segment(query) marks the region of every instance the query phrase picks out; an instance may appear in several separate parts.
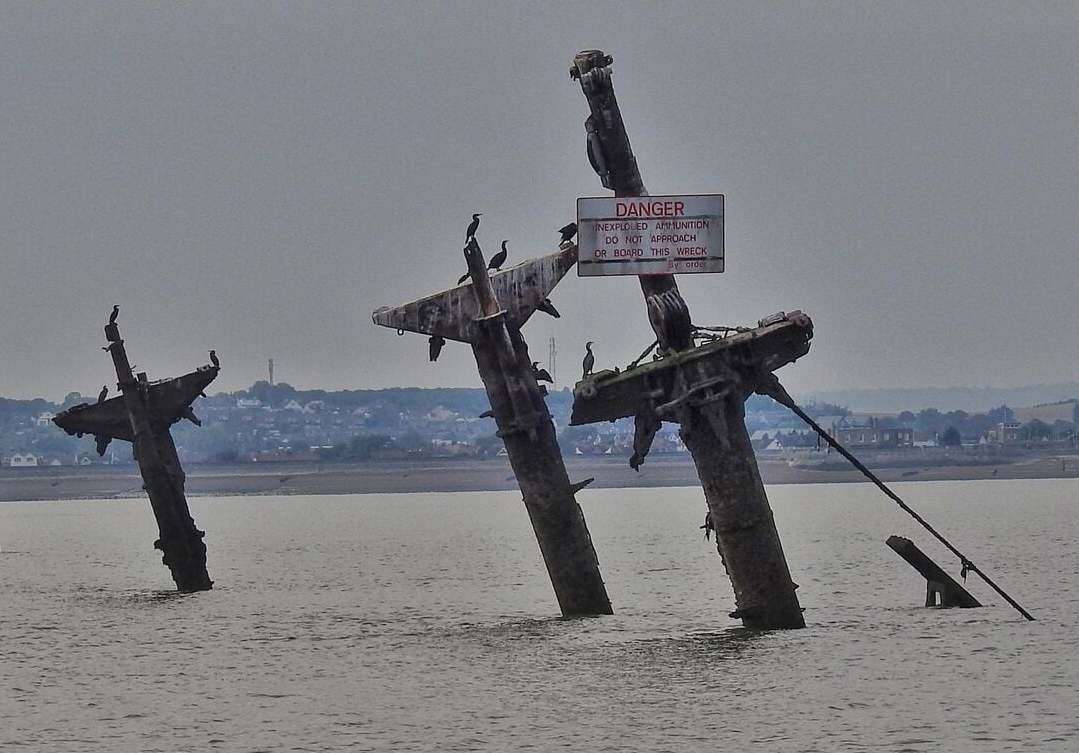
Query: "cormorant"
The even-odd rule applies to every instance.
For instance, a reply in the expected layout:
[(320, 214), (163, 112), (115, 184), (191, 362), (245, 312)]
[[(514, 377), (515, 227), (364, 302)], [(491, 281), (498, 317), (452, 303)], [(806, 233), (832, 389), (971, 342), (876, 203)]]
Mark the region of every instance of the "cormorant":
[(501, 243), (501, 251), (495, 254), (490, 260), (487, 267), (488, 270), (492, 270), (499, 271), (506, 260), (508, 255), (507, 245), (508, 241), (504, 239)]
[(433, 362), (437, 361), (441, 351), (446, 342), (446, 341), (442, 336), (434, 335), (429, 338), (429, 360)]
[(220, 363), (215, 350), (209, 350), (209, 357), (212, 365), (216, 368), (220, 368)]
[(114, 304), (112, 311), (110, 315), (108, 323), (110, 324), (115, 324), (118, 317), (119, 311), (119, 306)]
[(100, 403), (104, 402), (106, 398), (108, 393), (108, 389), (107, 385), (103, 386), (98, 396), (97, 402)]
[(586, 354), (583, 360), (583, 378), (591, 375), (595, 362), (595, 358), (591, 348), (594, 342), (589, 340), (586, 344)]
[(698, 528), (705, 530), (705, 538), (707, 541), (710, 537), (711, 532), (715, 530), (710, 510), (705, 515), (704, 524)]
[(561, 239), (560, 243), (564, 243), (572, 239), (577, 233), (578, 228), (576, 223), (569, 223), (558, 231), (561, 235)]
[(536, 306), (537, 310), (541, 311), (555, 318), (560, 318), (560, 314), (549, 299), (545, 298), (541, 303)]
[(480, 222), (479, 218), (483, 213), (474, 213), (472, 216), (472, 220), (466, 231), (466, 241), (469, 239), (474, 237), (478, 229)]
[(553, 384), (553, 380), (547, 370), (539, 368), (538, 362), (532, 362), (532, 371), (537, 382), (545, 381)]

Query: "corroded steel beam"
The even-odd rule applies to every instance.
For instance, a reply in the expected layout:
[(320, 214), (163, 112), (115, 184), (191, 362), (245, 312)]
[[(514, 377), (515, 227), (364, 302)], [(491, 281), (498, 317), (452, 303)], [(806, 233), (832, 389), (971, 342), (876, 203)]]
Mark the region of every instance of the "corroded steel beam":
[[(381, 326), (442, 337), (463, 342), (473, 342), (480, 336), (476, 322), (482, 316), (473, 289), (474, 284), (470, 281), (446, 291), (441, 291), (396, 307), (382, 307), (372, 314), (373, 321)], [(490, 284), (499, 308), (505, 312), (508, 326), (519, 330), (577, 261), (577, 246), (569, 242), (558, 252), (524, 262), (490, 275)]]
[(809, 317), (799, 312), (792, 312), (782, 321), (740, 332), (693, 349), (675, 352), (659, 360), (644, 363), (622, 371), (606, 370), (596, 372), (576, 385), (571, 424), (578, 425), (614, 420), (637, 415), (646, 410), (654, 411), (663, 421), (676, 422), (679, 416), (679, 403), (672, 404), (673, 396), (679, 395), (679, 380), (684, 380), (686, 372), (695, 370), (700, 362), (715, 362), (714, 369), (755, 373), (759, 370), (770, 372), (794, 361), (808, 352), (812, 335), (812, 323)]
[(560, 251), (489, 276), (479, 246), (466, 247), (465, 256), (472, 282), (397, 307), (377, 309), (372, 316), (377, 325), (470, 342), (499, 432), (504, 443), (561, 610), (564, 616), (608, 614), (612, 611), (599, 568), (598, 559), (575, 494), (583, 485), (570, 482), (556, 438), (554, 425), (531, 367), (528, 349), (519, 329), (577, 260), (576, 246), (567, 242)]
[(980, 602), (936, 563), (926, 555), (909, 539), (893, 535), (886, 540), (886, 544), (916, 570), (926, 579), (926, 607), (938, 606), (945, 607), (955, 607), (970, 608), (982, 606)]

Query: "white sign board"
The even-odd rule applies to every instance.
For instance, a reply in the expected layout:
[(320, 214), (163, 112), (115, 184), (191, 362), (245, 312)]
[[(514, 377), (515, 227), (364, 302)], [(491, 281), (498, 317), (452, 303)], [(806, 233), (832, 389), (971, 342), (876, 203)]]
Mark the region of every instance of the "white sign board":
[(578, 249), (578, 276), (674, 274), (724, 272), (724, 197), (720, 194), (709, 195), (582, 198), (577, 199)]

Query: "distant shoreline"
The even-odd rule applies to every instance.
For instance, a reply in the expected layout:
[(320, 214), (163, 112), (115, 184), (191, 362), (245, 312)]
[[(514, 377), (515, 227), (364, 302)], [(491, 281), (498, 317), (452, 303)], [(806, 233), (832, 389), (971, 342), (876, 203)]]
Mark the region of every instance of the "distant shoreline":
[[(197, 465), (189, 467), (186, 485), (188, 496), (287, 495), (422, 493), (514, 490), (518, 487), (506, 458), (485, 460), (459, 459), (353, 463), (294, 462), (233, 465)], [(130, 498), (143, 497), (142, 482), (135, 465), (114, 466), (5, 469), (0, 474), (0, 502), (23, 501)], [(873, 468), (884, 481), (1064, 478), (1079, 478), (1079, 454), (1037, 456), (1000, 464), (887, 467)], [(567, 465), (571, 481), (596, 478), (589, 488), (674, 487), (700, 485), (693, 464), (686, 456), (649, 457), (639, 474), (630, 469), (624, 457), (568, 458)], [(826, 469), (792, 465), (781, 459), (758, 458), (765, 484), (848, 483), (866, 481), (858, 471), (830, 462)]]

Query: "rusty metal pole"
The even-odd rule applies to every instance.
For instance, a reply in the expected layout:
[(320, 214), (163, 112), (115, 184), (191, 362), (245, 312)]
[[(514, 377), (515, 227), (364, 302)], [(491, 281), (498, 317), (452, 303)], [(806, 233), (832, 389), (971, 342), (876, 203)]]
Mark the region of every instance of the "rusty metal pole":
[(575, 493), (588, 482), (571, 484), (556, 439), (555, 428), (532, 369), (527, 346), (519, 329), (576, 261), (576, 247), (567, 243), (559, 253), (524, 263), (489, 276), (479, 244), (471, 245), (464, 250), (471, 283), (395, 308), (383, 308), (373, 312), (374, 323), (400, 330), (409, 330), (470, 343), (498, 429), (519, 486), (562, 614), (566, 616), (612, 614), (611, 605), (602, 579), (597, 556)]
[(213, 587), (206, 566), (206, 549), (203, 532), (197, 528), (190, 512), (184, 492), (185, 479), (170, 432), (154, 430), (147, 382), (144, 374), (134, 377), (116, 323), (106, 326), (106, 334), (124, 404), (127, 410), (134, 438), (134, 453), (159, 529), (159, 538), (153, 545), (163, 553), (162, 561), (170, 570), (179, 591), (186, 592), (209, 590)]
[(111, 322), (104, 328), (122, 396), (94, 405), (78, 405), (56, 416), (53, 421), (70, 434), (94, 434), (101, 454), (112, 439), (132, 440), (134, 452), (159, 530), (159, 537), (153, 545), (163, 553), (162, 561), (170, 570), (178, 591), (185, 592), (210, 590), (213, 584), (207, 572), (204, 532), (198, 529), (190, 513), (184, 491), (185, 478), (169, 428), (173, 422), (184, 416), (196, 421), (190, 405), (217, 375), (219, 369), (216, 364), (203, 367), (193, 373), (161, 382), (148, 383), (145, 373), (133, 374), (117, 324)]
[[(758, 629), (801, 628), (805, 623), (760, 475), (744, 421), (744, 402), (754, 390), (758, 364), (745, 364), (746, 369), (723, 369), (702, 362), (681, 374), (684, 392), (709, 382), (715, 385), (698, 393), (696, 400), (684, 399), (673, 415), (680, 424), (681, 437), (694, 460), (716, 532), (717, 547), (735, 592), (736, 610), (730, 616), (740, 618), (746, 627)], [(647, 196), (611, 83), (611, 57), (596, 49), (577, 53), (569, 73), (579, 81), (592, 112), (586, 122), (588, 156), (604, 186), (620, 197)], [(672, 275), (639, 276), (661, 355), (693, 348), (691, 319)]]
[(471, 345), (492, 408), (500, 436), (504, 443), (563, 616), (611, 614), (612, 610), (583, 513), (577, 502), (557, 443), (554, 426), (532, 371), (527, 347), (518, 330), (507, 328), (505, 312), (499, 308), (479, 246), (471, 246), (465, 253), (476, 301), (482, 314), (480, 338)]

